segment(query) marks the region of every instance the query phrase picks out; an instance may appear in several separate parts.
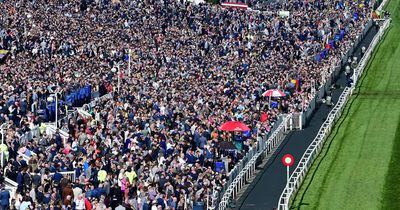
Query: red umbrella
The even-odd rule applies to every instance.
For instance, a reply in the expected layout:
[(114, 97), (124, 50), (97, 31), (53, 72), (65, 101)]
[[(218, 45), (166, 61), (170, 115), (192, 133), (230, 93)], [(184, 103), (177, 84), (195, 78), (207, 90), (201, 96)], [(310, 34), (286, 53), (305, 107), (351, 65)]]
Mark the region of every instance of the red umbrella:
[(262, 94), (264, 95), (262, 96), (271, 97), (284, 97), (286, 94), (280, 90), (274, 89), (270, 89), (272, 90), (268, 90)]
[(250, 131), (250, 128), (242, 122), (238, 121), (230, 121), (223, 123), (219, 128), (219, 130), (226, 131), (236, 131), (241, 132), (246, 131)]

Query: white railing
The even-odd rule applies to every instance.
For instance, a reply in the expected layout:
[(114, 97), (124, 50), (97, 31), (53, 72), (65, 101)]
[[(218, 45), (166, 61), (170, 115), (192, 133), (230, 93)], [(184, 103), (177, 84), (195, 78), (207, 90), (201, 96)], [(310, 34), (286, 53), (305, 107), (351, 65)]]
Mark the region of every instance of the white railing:
[(40, 133), (39, 126), (37, 125), (29, 131), (26, 132), (19, 136), (18, 136), (20, 144), (25, 144), (29, 141), (35, 137), (41, 136), (40, 135)]
[(16, 190), (17, 192), (18, 185), (17, 183), (10, 179), (6, 177), (4, 177), (4, 179), (5, 189), (10, 191), (10, 202), (11, 204), (11, 200), (15, 197)]
[[(7, 145), (5, 141), (5, 130), (7, 129), (7, 125), (9, 124), (5, 123), (0, 126), (1, 134), (1, 141), (0, 146), (4, 144), (5, 145)], [(5, 157), (5, 151), (2, 150), (2, 148), (0, 148), (0, 160), (1, 158), (0, 163), (2, 168), (4, 167)]]
[(379, 11), (383, 9), (383, 8), (386, 4), (388, 0), (383, 0), (379, 7), (376, 9)]
[(77, 111), (78, 113), (86, 118), (92, 117), (92, 115), (88, 112), (81, 108), (77, 108)]
[(18, 152), (18, 155), (22, 157), (24, 161), (26, 161), (27, 164), (29, 164), (29, 161), (32, 155), (36, 155), (37, 154), (32, 151), (30, 151), (30, 156), (27, 155), (21, 152)]
[(356, 87), (357, 79), (361, 76), (368, 61), (371, 56), (374, 49), (376, 48), (377, 44), (384, 34), (390, 24), (390, 19), (386, 20), (376, 36), (374, 38), (364, 56), (361, 60), (354, 74), (354, 85), (350, 88), (347, 87), (341, 95), (338, 102), (329, 114), (326, 120), (321, 127), (316, 137), (313, 141), (309, 146), (303, 155), (296, 168), (290, 177), (289, 182), (286, 186), (279, 199), (278, 210), (289, 210), (293, 197), (299, 188), (313, 162), (320, 152), (322, 148), (325, 141), (329, 135), (335, 123), (339, 118), (344, 108), (346, 103), (349, 99)]
[(382, 26), (372, 41), (369, 47), (364, 55), (361, 59), (357, 67), (354, 71), (353, 80), (355, 85), (357, 83), (358, 79), (359, 78), (360, 78), (365, 68), (364, 68), (367, 63), (372, 55), (372, 53), (375, 49), (377, 45), (377, 44), (382, 38), (390, 24), (391, 20), (392, 19), (389, 19), (385, 20)]
[[(219, 203), (218, 209), (221, 210), (228, 208), (230, 201), (236, 199), (240, 190), (244, 187), (247, 181), (255, 174), (256, 170), (257, 159), (263, 155), (268, 155), (272, 153), (276, 147), (280, 145), (284, 138), (286, 133), (291, 126), (289, 125), (292, 120), (292, 115), (290, 114), (288, 115), (282, 115), (282, 120), (275, 131), (271, 135), (264, 143), (263, 139), (258, 142), (255, 148), (251, 148), (251, 149), (248, 153), (251, 157), (247, 164), (245, 164), (243, 168), (240, 168), (239, 172), (236, 176), (232, 177), (234, 180), (229, 180), (230, 182), (224, 194)], [(241, 167), (242, 165), (240, 161), (236, 167)], [(214, 209), (214, 207), (211, 208)]]
[[(73, 183), (74, 183), (76, 179), (75, 175), (75, 171), (68, 171), (64, 172), (58, 172), (63, 175), (63, 178), (67, 178), (68, 179)], [(49, 175), (52, 177), (55, 173), (50, 173)]]
[[(35, 137), (39, 137), (40, 135), (40, 129), (38, 125), (37, 124), (34, 128), (20, 136), (19, 135), (19, 140), (21, 144), (25, 144), (26, 143), (30, 140)], [(101, 96), (103, 97), (96, 98), (91, 102), (82, 106), (82, 110), (87, 112), (88, 111), (87, 107), (94, 107), (98, 101), (106, 100), (112, 98), (112, 94), (108, 92), (108, 94)], [(58, 121), (58, 126), (61, 126), (63, 119), (66, 123), (68, 119), (69, 118), (73, 117), (77, 114), (77, 110), (73, 110), (66, 116)], [(51, 123), (48, 123), (46, 129), (47, 132), (51, 132), (48, 134), (54, 134), (56, 130), (55, 126)], [(64, 140), (68, 139), (69, 134), (65, 132), (60, 129), (60, 133), (64, 139)], [(48, 131), (47, 127), (50, 127)]]

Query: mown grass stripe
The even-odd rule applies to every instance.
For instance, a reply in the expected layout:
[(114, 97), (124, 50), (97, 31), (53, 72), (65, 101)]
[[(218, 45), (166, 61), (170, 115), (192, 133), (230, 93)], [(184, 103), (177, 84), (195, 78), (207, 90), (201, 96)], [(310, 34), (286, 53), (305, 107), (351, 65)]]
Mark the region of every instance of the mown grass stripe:
[[(388, 172), (386, 176), (385, 184), (384, 188), (384, 192), (382, 209), (399, 209), (400, 207), (400, 166), (399, 168), (400, 162), (400, 123), (399, 123), (397, 127), (397, 129), (395, 137), (395, 141), (393, 146), (391, 159)], [(400, 118), (399, 121), (400, 122)]]

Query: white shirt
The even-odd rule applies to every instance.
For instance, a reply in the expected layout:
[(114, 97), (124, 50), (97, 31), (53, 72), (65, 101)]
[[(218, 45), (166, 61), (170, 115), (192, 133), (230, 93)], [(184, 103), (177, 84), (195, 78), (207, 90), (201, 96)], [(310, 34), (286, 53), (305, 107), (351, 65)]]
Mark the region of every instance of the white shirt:
[(76, 201), (75, 199), (76, 206), (76, 210), (85, 210), (85, 204), (84, 199), (77, 199)]

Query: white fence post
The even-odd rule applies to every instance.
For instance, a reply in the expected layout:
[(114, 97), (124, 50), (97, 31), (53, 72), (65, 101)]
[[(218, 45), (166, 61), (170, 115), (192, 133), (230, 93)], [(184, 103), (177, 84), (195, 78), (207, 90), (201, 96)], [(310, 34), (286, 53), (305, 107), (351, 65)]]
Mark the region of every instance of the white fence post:
[(303, 124), (302, 120), (303, 116), (303, 112), (301, 112), (299, 116), (299, 129), (302, 130), (302, 122)]

